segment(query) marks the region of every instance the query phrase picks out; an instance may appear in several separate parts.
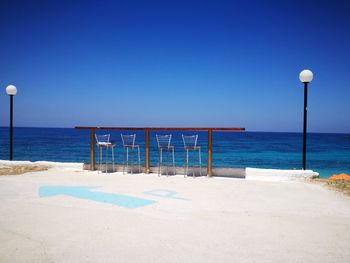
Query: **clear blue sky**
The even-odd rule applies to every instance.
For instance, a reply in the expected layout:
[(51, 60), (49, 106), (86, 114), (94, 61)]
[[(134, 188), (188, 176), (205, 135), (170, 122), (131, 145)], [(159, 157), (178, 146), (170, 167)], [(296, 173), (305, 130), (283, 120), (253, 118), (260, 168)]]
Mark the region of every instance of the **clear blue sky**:
[(298, 78), (299, 72), (306, 67), (314, 71), (314, 79), (309, 88), (309, 132), (350, 132), (350, 1), (184, 1), (180, 0), (108, 1), (32, 1), (0, 0), (0, 126), (7, 126), (9, 121), (9, 99), (5, 92), (6, 85), (13, 84), (17, 86), (18, 93), (15, 98), (15, 126), (40, 127), (73, 127), (77, 125), (130, 126), (206, 126), (245, 127), (251, 131), (302, 131), (303, 87)]

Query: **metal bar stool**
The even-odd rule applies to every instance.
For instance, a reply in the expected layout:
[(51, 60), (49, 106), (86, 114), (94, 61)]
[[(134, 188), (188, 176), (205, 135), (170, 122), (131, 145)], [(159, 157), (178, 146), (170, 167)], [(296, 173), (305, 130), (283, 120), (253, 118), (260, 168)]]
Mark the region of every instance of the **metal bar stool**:
[[(159, 153), (159, 159), (158, 176), (161, 176), (162, 171), (163, 157), (163, 149), (166, 149), (168, 153), (168, 157), (169, 157), (169, 153), (171, 149), (172, 154), (172, 158), (173, 174), (174, 176), (176, 173), (175, 163), (174, 152), (174, 146), (170, 145), (172, 136), (171, 134), (169, 135), (157, 135), (159, 134), (156, 135)], [(168, 172), (169, 162), (166, 162), (166, 174), (168, 177), (169, 173)]]
[[(141, 172), (140, 163), (140, 147), (139, 145), (135, 145), (136, 134), (127, 135), (121, 134), (122, 141), (123, 145), (124, 153), (124, 157), (123, 174), (125, 174), (125, 166), (128, 173), (129, 159), (129, 149), (131, 149), (131, 165), (135, 164), (134, 163), (134, 149), (137, 148), (138, 154), (138, 161), (139, 173)], [(133, 173), (133, 169), (131, 167), (131, 173)]]
[[(197, 146), (198, 134), (194, 135), (183, 135), (182, 133), (183, 144), (184, 142), (185, 155), (186, 153), (185, 160), (185, 166), (184, 171), (185, 169), (185, 173), (184, 177), (186, 177), (188, 172), (189, 158), (189, 151), (194, 151), (192, 152), (198, 151), (198, 158), (200, 175), (202, 176), (201, 167), (201, 147), (199, 146)], [(192, 171), (193, 177), (195, 177), (195, 169), (194, 162), (193, 160)]]
[(110, 139), (110, 134), (100, 135), (95, 134), (96, 144), (98, 148), (99, 154), (99, 170), (102, 171), (101, 166), (102, 166), (103, 152), (103, 148), (107, 149), (106, 150), (106, 164), (105, 171), (107, 174), (108, 168), (108, 163), (107, 165), (108, 157), (108, 150), (111, 149), (111, 153), (113, 169), (113, 173), (115, 170), (114, 155), (114, 151), (115, 143), (111, 142)]

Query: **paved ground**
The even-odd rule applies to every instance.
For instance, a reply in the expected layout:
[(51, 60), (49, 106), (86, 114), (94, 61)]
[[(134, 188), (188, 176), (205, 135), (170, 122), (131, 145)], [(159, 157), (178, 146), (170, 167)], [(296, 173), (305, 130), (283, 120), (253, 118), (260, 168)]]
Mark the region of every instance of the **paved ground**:
[[(302, 182), (264, 182), (234, 179), (205, 178), (161, 177), (150, 175), (99, 174), (93, 172), (64, 169), (53, 169), (48, 171), (30, 173), (18, 176), (0, 176), (0, 200), (1, 204), (0, 223), (0, 262), (166, 262), (350, 262), (350, 198), (328, 190), (321, 186)], [(40, 190), (49, 189), (53, 186), (76, 186), (99, 187), (71, 193), (71, 189), (63, 195), (40, 195)], [(135, 197), (139, 200), (151, 200), (155, 202), (131, 208), (121, 205), (125, 203), (138, 204)]]

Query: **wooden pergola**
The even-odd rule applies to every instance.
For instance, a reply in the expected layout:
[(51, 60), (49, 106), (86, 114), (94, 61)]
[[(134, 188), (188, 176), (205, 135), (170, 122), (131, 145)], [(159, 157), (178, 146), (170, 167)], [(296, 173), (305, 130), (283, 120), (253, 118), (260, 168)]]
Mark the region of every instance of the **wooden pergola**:
[(103, 127), (81, 126), (77, 126), (74, 128), (82, 130), (90, 130), (90, 170), (95, 170), (95, 153), (94, 149), (95, 143), (95, 130), (122, 130), (145, 131), (145, 173), (150, 173), (150, 131), (170, 131), (174, 130), (187, 131), (208, 131), (207, 160), (207, 175), (210, 176), (212, 175), (212, 137), (213, 131), (245, 131), (245, 128), (225, 127), (217, 128), (219, 127), (166, 127), (168, 128), (162, 127)]

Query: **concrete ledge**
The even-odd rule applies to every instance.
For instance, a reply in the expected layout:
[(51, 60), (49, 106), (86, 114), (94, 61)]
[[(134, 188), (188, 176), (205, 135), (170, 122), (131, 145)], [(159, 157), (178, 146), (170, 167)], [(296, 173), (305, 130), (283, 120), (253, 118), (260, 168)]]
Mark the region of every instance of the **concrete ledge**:
[(83, 163), (79, 163), (61, 162), (39, 161), (34, 162), (28, 161), (14, 161), (4, 160), (0, 160), (0, 167), (7, 167), (20, 166), (18, 165), (25, 166), (46, 166), (50, 168), (66, 168), (79, 169), (83, 169)]
[[(212, 176), (224, 177), (241, 178), (245, 178), (245, 168), (213, 168), (212, 172)], [(167, 174), (171, 175), (176, 174), (184, 174), (185, 170), (183, 166), (175, 167), (175, 172), (172, 167), (168, 167), (168, 171), (166, 167), (162, 167), (162, 175)], [(194, 172), (194, 176), (200, 176), (200, 167), (194, 167), (196, 168), (189, 167), (187, 175), (192, 176)], [(139, 173), (139, 166), (128, 166), (128, 172)], [(106, 171), (106, 165), (102, 163), (101, 168), (98, 163), (94, 165), (96, 170)], [(123, 172), (123, 165), (115, 165), (114, 172)], [(150, 168), (150, 173), (158, 173), (158, 166), (154, 166)], [(202, 166), (201, 171), (202, 176), (207, 176), (207, 168)], [(112, 164), (107, 164), (107, 172), (113, 172)], [(90, 165), (88, 164), (84, 164), (84, 170), (90, 170)], [(145, 173), (145, 167), (141, 165), (141, 173)]]
[(246, 168), (246, 179), (250, 180), (269, 181), (289, 181), (302, 180), (314, 178), (319, 176), (319, 173), (315, 172), (311, 170), (290, 170), (276, 169)]

